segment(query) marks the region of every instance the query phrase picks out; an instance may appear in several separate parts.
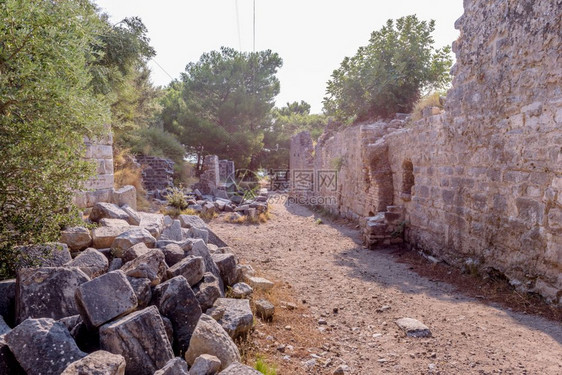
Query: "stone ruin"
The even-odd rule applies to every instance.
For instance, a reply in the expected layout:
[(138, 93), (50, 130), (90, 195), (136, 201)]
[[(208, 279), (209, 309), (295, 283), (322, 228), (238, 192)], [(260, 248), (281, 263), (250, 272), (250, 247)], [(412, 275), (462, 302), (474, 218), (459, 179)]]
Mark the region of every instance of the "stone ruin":
[(169, 159), (152, 156), (138, 155), (135, 158), (142, 168), (142, 174), (143, 186), (147, 191), (164, 190), (173, 187), (174, 167), (175, 163)]
[[(447, 96), (444, 113), (437, 108), (425, 110), (423, 119), (412, 123), (403, 114), (392, 120), (359, 124), (340, 131), (322, 135), (314, 149), (309, 134), (302, 133), (294, 137), (291, 144), (291, 168), (294, 181), (295, 171), (310, 170), (315, 178), (308, 191), (294, 191), (294, 194), (312, 197), (334, 213), (360, 221), (366, 245), (372, 247), (405, 241), (407, 246), (459, 267), (475, 266), (483, 273), (500, 271), (519, 289), (538, 293), (554, 303), (562, 303), (562, 120), (561, 9), (559, 1), (545, 0), (497, 1), (465, 0), (465, 14), (454, 24), (462, 33), (452, 47), (458, 59), (453, 69), (454, 82)], [(324, 184), (317, 174), (326, 170), (338, 170), (336, 187)]]

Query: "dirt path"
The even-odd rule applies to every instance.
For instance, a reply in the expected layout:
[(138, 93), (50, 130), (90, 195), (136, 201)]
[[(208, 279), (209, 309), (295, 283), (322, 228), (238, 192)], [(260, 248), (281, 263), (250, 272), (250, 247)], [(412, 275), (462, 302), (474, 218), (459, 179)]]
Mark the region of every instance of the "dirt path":
[[(361, 248), (358, 231), (337, 224), (318, 224), (312, 212), (301, 206), (272, 203), (272, 220), (259, 226), (229, 224), (216, 222), (211, 225), (218, 235), (231, 245), (240, 258), (251, 263), (266, 275), (280, 281), (289, 288), (299, 303), (299, 312), (311, 329), (318, 333), (322, 343), (311, 348), (293, 338), (291, 342), (281, 342), (284, 338), (278, 326), (279, 338), (259, 331), (269, 332), (267, 328), (257, 328), (262, 339), (272, 341), (268, 355), (278, 359), (278, 374), (312, 373), (317, 374), (331, 374), (339, 364), (349, 365), (351, 374), (562, 374), (562, 324), (484, 304), (480, 301), (461, 295), (450, 285), (421, 277), (409, 269), (407, 264), (398, 263), (389, 251), (372, 251)], [(406, 338), (393, 321), (403, 317), (415, 318), (427, 325), (433, 334), (432, 338)]]

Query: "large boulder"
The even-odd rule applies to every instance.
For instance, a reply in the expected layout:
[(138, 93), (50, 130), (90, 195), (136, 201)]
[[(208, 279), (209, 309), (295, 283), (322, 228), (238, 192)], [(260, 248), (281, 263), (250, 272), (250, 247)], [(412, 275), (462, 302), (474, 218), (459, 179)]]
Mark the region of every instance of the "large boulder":
[(92, 242), (92, 238), (89, 229), (82, 227), (74, 227), (65, 229), (61, 233), (60, 242), (67, 244), (70, 250), (75, 251), (79, 251), (87, 248)]
[(146, 244), (142, 242), (135, 245), (134, 245), (124, 252), (123, 256), (122, 258), (125, 263), (133, 260), (144, 254), (148, 253), (150, 250), (146, 245)]
[(116, 237), (111, 245), (113, 255), (117, 257), (122, 257), (126, 250), (139, 243), (143, 243), (150, 248), (154, 248), (156, 243), (156, 239), (152, 236), (148, 230), (141, 228), (139, 229), (135, 229), (122, 233)]
[(141, 221), (141, 217), (136, 210), (129, 205), (125, 204), (120, 208), (129, 215), (127, 221), (130, 225), (134, 225), (136, 226), (140, 225)]
[(138, 301), (138, 308), (142, 309), (149, 305), (151, 301), (152, 297), (152, 293), (151, 282), (148, 278), (136, 278), (127, 276), (128, 281), (133, 289)]
[(90, 214), (89, 218), (94, 222), (99, 222), (103, 218), (107, 218), (127, 220), (129, 219), (129, 215), (118, 206), (111, 203), (99, 202), (94, 205)]
[(206, 223), (198, 216), (196, 215), (180, 215), (179, 218), (180, 223), (183, 228), (193, 228), (191, 227), (197, 228), (206, 229), (207, 227)]
[(167, 270), (167, 277), (170, 278), (181, 275), (187, 280), (190, 286), (193, 286), (201, 281), (203, 277), (205, 270), (203, 259), (202, 257), (190, 255), (186, 257)]
[(261, 375), (262, 373), (258, 371), (257, 370), (245, 365), (238, 362), (232, 364), (218, 374), (219, 375)]
[(115, 321), (102, 326), (99, 331), (101, 348), (115, 354), (120, 354), (126, 359), (126, 375), (153, 375), (155, 371), (162, 368), (174, 357), (172, 348), (166, 334), (164, 323), (155, 306), (151, 306), (142, 310), (135, 312)]
[(44, 267), (34, 269), (26, 268), (18, 271), (16, 285), (16, 321), (21, 322), (28, 318), (51, 318), (56, 320), (66, 317), (78, 314), (78, 309), (74, 297), (76, 289), (82, 284), (91, 280), (84, 272), (77, 268), (55, 267)]
[(161, 314), (169, 319), (172, 323), (174, 335), (174, 346), (179, 353), (185, 353), (188, 347), (193, 332), (202, 313), (200, 305), (194, 293), (183, 276), (177, 276), (155, 287), (153, 294), (153, 302), (158, 308)]
[(182, 247), (175, 243), (170, 243), (159, 249), (164, 253), (166, 263), (170, 268), (182, 260), (185, 256), (185, 252)]
[(135, 210), (137, 209), (137, 195), (136, 188), (131, 185), (127, 185), (119, 189), (114, 189), (112, 192), (112, 202), (118, 205), (118, 206), (122, 206), (127, 205), (131, 207)]
[(132, 229), (138, 229), (138, 227), (126, 226), (103, 226), (95, 228), (91, 231), (92, 239), (92, 246), (97, 249), (101, 249), (110, 248), (116, 238), (120, 235)]
[(128, 276), (136, 278), (147, 278), (151, 281), (151, 285), (154, 286), (160, 283), (164, 279), (168, 267), (167, 266), (163, 253), (157, 249), (152, 249), (147, 253), (142, 255), (131, 261), (124, 264), (121, 269)]
[(69, 267), (76, 267), (80, 269), (87, 275), (91, 278), (94, 278), (103, 274), (108, 271), (109, 263), (107, 257), (100, 252), (93, 248), (88, 248), (82, 252), (75, 258), (64, 266)]
[(76, 292), (76, 298), (82, 318), (89, 326), (98, 327), (111, 320), (135, 310), (138, 304), (137, 298), (123, 271), (117, 270), (103, 275), (79, 286)]
[(0, 315), (3, 316), (7, 324), (13, 325), (15, 320), (15, 306), (16, 284), (16, 279), (6, 280), (0, 281)]
[(3, 336), (0, 335), (0, 374), (13, 375), (25, 375), (24, 371), (19, 364), (5, 341)]
[(229, 335), (234, 339), (238, 338), (238, 337), (247, 335), (253, 324), (253, 316), (249, 301), (250, 300), (244, 299), (220, 298), (215, 301), (212, 309), (207, 312), (210, 315), (214, 315), (212, 310), (216, 309), (221, 310), (222, 317), (217, 321)]
[(11, 329), (8, 325), (4, 320), (2, 316), (0, 314), (0, 336), (1, 336), (9, 332)]
[(11, 351), (21, 366), (28, 375), (61, 374), (69, 364), (86, 356), (86, 354), (79, 349), (64, 324), (48, 318), (40, 319), (27, 319), (16, 327), (5, 336), (5, 340)]
[(183, 359), (176, 357), (171, 360), (161, 369), (155, 372), (154, 375), (193, 375), (188, 369), (187, 363)]
[(106, 351), (101, 350), (94, 352), (79, 360), (72, 363), (63, 371), (61, 375), (124, 375), (126, 364), (124, 357), (120, 355), (111, 353)]
[(236, 345), (229, 335), (224, 330), (213, 318), (207, 315), (203, 314), (200, 318), (190, 342), (189, 348), (185, 355), (185, 358), (188, 364), (193, 365), (196, 358), (203, 354), (209, 354), (218, 358), (221, 362), (221, 369), (224, 369), (232, 363), (240, 361), (240, 354)]
[(162, 240), (181, 241), (183, 240), (183, 237), (181, 225), (179, 220), (174, 220), (171, 225), (165, 228), (162, 232), (160, 237)]
[(220, 288), (219, 280), (216, 276), (211, 273), (205, 273), (202, 280), (197, 284), (193, 288), (197, 298), (203, 311), (205, 311), (209, 308), (211, 308), (216, 300), (222, 296)]
[(213, 254), (212, 257), (220, 272), (221, 277), (225, 285), (230, 286), (234, 285), (238, 280), (239, 278), (236, 258), (234, 254), (224, 253), (226, 254)]
[(230, 295), (231, 294), (233, 298), (247, 298), (253, 293), (253, 289), (247, 284), (242, 282), (240, 282), (233, 285), (230, 291)]
[(104, 218), (99, 221), (100, 226), (115, 227), (126, 227), (130, 226), (128, 222), (126, 220), (120, 219), (116, 219)]
[(46, 243), (48, 244), (37, 245), (21, 246), (17, 248), (18, 256), (16, 260), (16, 265), (17, 269), (38, 267), (60, 267), (72, 260), (71, 254), (67, 245), (62, 243)]
[(221, 296), (224, 296), (224, 284), (221, 277), (220, 271), (214, 261), (207, 246), (202, 239), (191, 239), (190, 242), (191, 248), (185, 254), (190, 255), (201, 256), (203, 259), (205, 267), (205, 272), (209, 272), (218, 277), (221, 294)]
[(210, 355), (206, 354), (202, 354), (202, 355), (196, 358), (190, 370), (190, 375), (203, 375), (216, 374), (220, 369), (221, 365), (221, 361), (217, 357)]

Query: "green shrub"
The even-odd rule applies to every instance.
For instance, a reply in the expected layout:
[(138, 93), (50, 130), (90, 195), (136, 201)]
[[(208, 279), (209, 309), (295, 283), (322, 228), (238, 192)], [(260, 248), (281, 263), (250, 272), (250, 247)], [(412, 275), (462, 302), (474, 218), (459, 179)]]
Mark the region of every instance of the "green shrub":
[(188, 205), (186, 197), (181, 189), (177, 188), (173, 187), (175, 188), (169, 188), (168, 191), (168, 195), (166, 196), (167, 204), (172, 207), (176, 209), (181, 210), (187, 209)]
[(255, 367), (256, 370), (265, 375), (277, 375), (277, 369), (276, 367), (272, 365), (267, 363), (263, 357), (259, 356), (258, 356), (256, 360)]
[(131, 152), (135, 154), (141, 154), (167, 158), (172, 160), (177, 164), (181, 164), (184, 162), (185, 150), (181, 143), (177, 140), (175, 136), (157, 127), (148, 127), (132, 131), (127, 135), (123, 135), (120, 141), (123, 147), (130, 148)]

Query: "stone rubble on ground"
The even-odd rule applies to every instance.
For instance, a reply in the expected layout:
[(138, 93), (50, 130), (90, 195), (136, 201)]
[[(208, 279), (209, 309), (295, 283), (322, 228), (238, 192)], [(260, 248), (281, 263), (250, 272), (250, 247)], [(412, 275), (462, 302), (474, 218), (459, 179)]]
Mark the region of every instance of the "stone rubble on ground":
[[(33, 264), (22, 261), (16, 279), (0, 281), (0, 373), (87, 375), (152, 375), (215, 374), (219, 372), (235, 374), (254, 373), (252, 369), (238, 364), (241, 358), (233, 338), (246, 335), (253, 326), (253, 316), (248, 299), (253, 289), (246, 283), (235, 284), (245, 275), (255, 275), (251, 266), (240, 265), (232, 250), (210, 230), (198, 216), (182, 215), (176, 221), (162, 215), (137, 212), (130, 205), (121, 207), (108, 203), (99, 203), (91, 212), (90, 219), (99, 223), (96, 228), (77, 227), (65, 230), (60, 239), (65, 243), (22, 248), (24, 253), (39, 258)], [(225, 286), (237, 291), (236, 298), (225, 298)], [(269, 282), (258, 279), (257, 286), (269, 288)], [(188, 364), (193, 366), (193, 372), (188, 371)], [(204, 313), (213, 314), (217, 321)]]
[(395, 321), (396, 325), (405, 332), (406, 335), (410, 337), (431, 337), (432, 333), (428, 327), (418, 320), (410, 318), (402, 318)]

